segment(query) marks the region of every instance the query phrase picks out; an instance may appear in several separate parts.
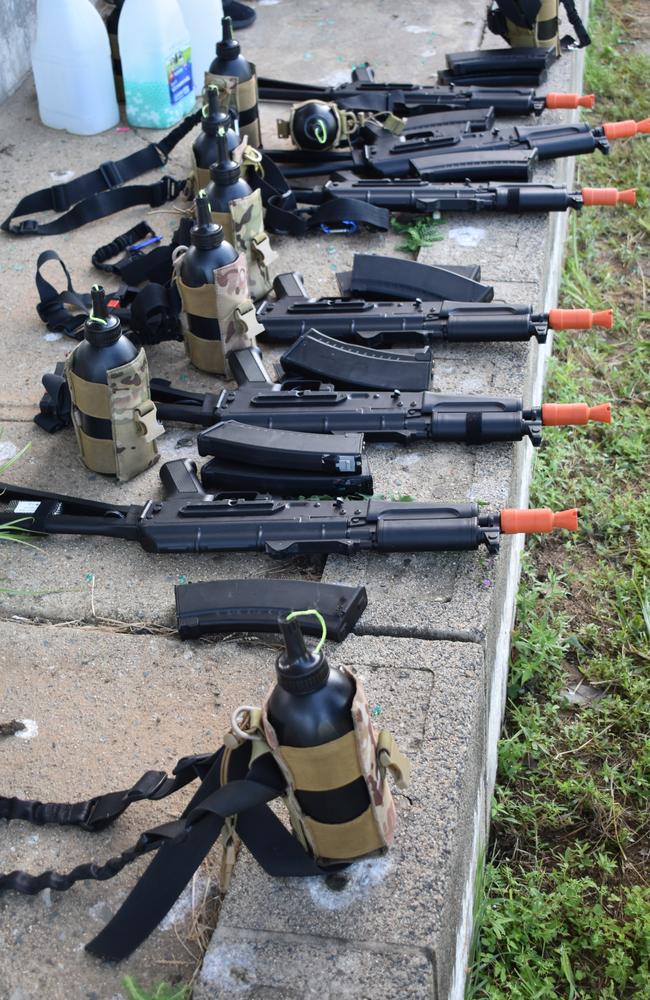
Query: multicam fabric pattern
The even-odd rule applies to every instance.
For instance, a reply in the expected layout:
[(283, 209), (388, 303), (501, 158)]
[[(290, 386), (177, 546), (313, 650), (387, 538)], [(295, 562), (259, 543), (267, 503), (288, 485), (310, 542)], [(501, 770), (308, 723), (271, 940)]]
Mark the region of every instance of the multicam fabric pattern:
[(263, 330), (256, 317), (255, 311), (249, 295), (246, 257), (241, 252), (235, 261), (214, 271), (216, 300), (216, 311), (225, 352), (241, 349), (255, 345), (256, 334)]
[(142, 348), (133, 361), (108, 372), (108, 386), (110, 394), (117, 477), (122, 481), (126, 481), (158, 461), (158, 453), (155, 441), (164, 431), (164, 427), (158, 422), (155, 406), (150, 397), (149, 372), (145, 353)]
[[(73, 403), (73, 423), (82, 460), (89, 469), (105, 474), (115, 474), (120, 481), (127, 481), (156, 463), (159, 456), (154, 440), (164, 432), (163, 426), (158, 422), (155, 406), (150, 397), (149, 376), (145, 352), (141, 349), (135, 359), (127, 364), (111, 370), (107, 374), (108, 385), (88, 383), (74, 376), (74, 350), (66, 360), (65, 372)], [(88, 416), (110, 420), (112, 425), (112, 440), (89, 437), (82, 429), (82, 413), (87, 411)], [(84, 398), (86, 410), (82, 409), (77, 387)]]
[(352, 712), (361, 769), (365, 777), (371, 804), (379, 829), (387, 847), (393, 843), (396, 823), (396, 814), (394, 802), (386, 777), (380, 771), (377, 759), (377, 743), (375, 730), (372, 723), (368, 704), (364, 689), (358, 678), (354, 678), (356, 685), (356, 691), (352, 706)]
[(264, 230), (264, 219), (261, 192), (256, 190), (247, 196), (230, 202), (230, 212), (232, 220), (232, 232), (235, 248), (245, 253), (247, 257), (249, 290), (252, 300), (258, 300), (268, 293), (272, 284), (268, 266), (277, 258), (276, 252), (272, 250), (268, 236)]

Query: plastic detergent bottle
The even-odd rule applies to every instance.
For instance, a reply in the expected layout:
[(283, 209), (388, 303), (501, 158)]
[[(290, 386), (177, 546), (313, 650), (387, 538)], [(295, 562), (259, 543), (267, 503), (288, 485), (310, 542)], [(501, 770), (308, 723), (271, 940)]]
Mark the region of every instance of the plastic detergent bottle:
[[(267, 706), (268, 718), (276, 733), (280, 746), (299, 748), (317, 747), (339, 739), (353, 730), (352, 705), (356, 687), (349, 675), (339, 670), (330, 668), (324, 654), (317, 647), (313, 652), (307, 649), (302, 632), (297, 622), (289, 617), (278, 621), (285, 649), (277, 658), (276, 667), (277, 684), (271, 693)], [(322, 823), (344, 823), (356, 818), (369, 807), (369, 797), (365, 779), (361, 776), (348, 784), (325, 792), (297, 791), (296, 796), (305, 814)]]
[(40, 117), (44, 125), (82, 135), (89, 135), (104, 131), (116, 125), (119, 119), (107, 29), (100, 15), (90, 0), (38, 0), (36, 40), (32, 50), (32, 64), (37, 94)]
[(125, 0), (121, 11), (118, 28), (118, 37), (124, 87), (127, 119), (132, 126), (150, 128), (169, 128), (193, 110), (195, 101), (192, 68), (190, 35), (176, 0)]
[(192, 54), (192, 61), (195, 93), (200, 96), (203, 90), (205, 73), (214, 57), (215, 48), (220, 36), (220, 23), (223, 16), (223, 9), (221, 0), (177, 0), (190, 34)]

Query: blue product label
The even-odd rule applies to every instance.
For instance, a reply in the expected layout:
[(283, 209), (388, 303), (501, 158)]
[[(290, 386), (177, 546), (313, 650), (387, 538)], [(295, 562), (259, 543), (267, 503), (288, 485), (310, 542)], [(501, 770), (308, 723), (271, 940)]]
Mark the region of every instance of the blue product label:
[(189, 46), (174, 55), (167, 64), (167, 75), (172, 106), (194, 92), (191, 57), (191, 50)]

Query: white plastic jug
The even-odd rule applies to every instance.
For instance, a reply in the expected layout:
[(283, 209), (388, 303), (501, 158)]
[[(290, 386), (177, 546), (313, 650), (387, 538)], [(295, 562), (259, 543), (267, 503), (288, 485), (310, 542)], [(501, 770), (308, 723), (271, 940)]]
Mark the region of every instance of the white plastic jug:
[(180, 7), (191, 38), (192, 59), (195, 93), (201, 95), (204, 85), (204, 76), (215, 56), (216, 44), (221, 38), (221, 20), (223, 16), (222, 0), (177, 0)]
[(147, 128), (166, 128), (176, 123), (192, 111), (195, 103), (190, 36), (177, 0), (125, 0), (119, 19), (118, 38), (124, 84), (127, 119), (132, 126)]
[(119, 111), (115, 92), (109, 39), (104, 22), (90, 0), (38, 0), (36, 40), (32, 50), (32, 63), (41, 120), (47, 126), (83, 135), (95, 134), (115, 126), (119, 120)]

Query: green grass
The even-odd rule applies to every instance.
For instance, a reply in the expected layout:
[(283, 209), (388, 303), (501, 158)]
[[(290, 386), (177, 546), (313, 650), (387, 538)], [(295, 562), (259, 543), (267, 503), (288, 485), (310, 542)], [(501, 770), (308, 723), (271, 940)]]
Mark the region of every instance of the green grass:
[(165, 982), (160, 982), (149, 991), (139, 986), (132, 976), (125, 976), (122, 982), (123, 987), (129, 1000), (189, 1000), (192, 991), (190, 986), (186, 984), (180, 984), (173, 986)]
[[(32, 548), (37, 548), (32, 543), (26, 540), (32, 533), (25, 529), (22, 525), (24, 518), (17, 518), (14, 521), (8, 522), (0, 527), (0, 542), (14, 542), (25, 545)], [(31, 445), (28, 443), (10, 459), (0, 464), (0, 476), (25, 454)]]
[[(551, 433), (535, 467), (531, 503), (559, 508), (575, 505), (580, 508), (581, 530), (568, 541), (548, 537), (528, 549), (518, 601), (518, 622), (513, 641), (506, 716), (493, 809), (492, 836), (477, 912), (476, 946), (466, 991), (471, 1000), (554, 1000), (574, 997), (583, 1000), (650, 1000), (650, 502), (647, 486), (650, 463), (650, 350), (647, 338), (650, 316), (642, 265), (648, 259), (650, 146), (646, 139), (616, 144), (611, 157), (584, 157), (579, 162), (579, 185), (638, 187), (640, 206), (628, 211), (586, 210), (572, 220), (561, 297), (562, 305), (615, 306), (617, 321), (612, 333), (557, 334), (546, 399), (614, 402), (614, 424), (585, 433)], [(650, 59), (628, 43), (639, 34), (641, 5), (600, 2), (592, 6), (592, 46), (587, 55), (587, 88), (599, 97), (593, 121), (646, 117)], [(567, 701), (567, 692), (581, 684), (594, 699), (577, 707)]]

